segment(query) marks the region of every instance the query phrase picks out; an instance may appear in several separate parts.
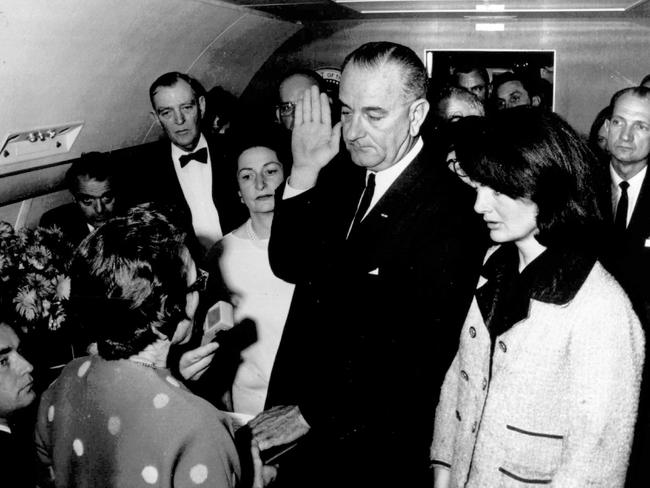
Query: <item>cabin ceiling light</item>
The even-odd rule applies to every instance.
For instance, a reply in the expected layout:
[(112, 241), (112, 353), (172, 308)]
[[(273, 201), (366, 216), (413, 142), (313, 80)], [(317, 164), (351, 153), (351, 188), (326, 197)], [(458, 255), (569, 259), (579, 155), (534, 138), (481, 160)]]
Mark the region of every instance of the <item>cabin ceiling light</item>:
[(14, 163), (47, 157), (69, 152), (83, 126), (83, 120), (59, 125), (43, 127), (29, 130), (12, 132), (6, 136), (0, 150), (0, 165), (6, 165)]
[(627, 0), (610, 0), (606, 2), (599, 0), (584, 0), (577, 2), (570, 0), (548, 2), (530, 1), (526, 0), (518, 1), (502, 0), (502, 3), (490, 3), (486, 1), (482, 3), (467, 1), (431, 0), (334, 0), (335, 3), (342, 4), (363, 14), (427, 13), (436, 14), (470, 14), (493, 13), (605, 13), (624, 12), (648, 0), (638, 0), (634, 2)]

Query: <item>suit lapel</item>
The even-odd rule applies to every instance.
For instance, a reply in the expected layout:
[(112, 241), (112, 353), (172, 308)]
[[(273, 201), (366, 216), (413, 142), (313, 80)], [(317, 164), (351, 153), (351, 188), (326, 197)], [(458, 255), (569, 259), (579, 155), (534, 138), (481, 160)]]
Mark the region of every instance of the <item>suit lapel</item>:
[(360, 224), (356, 232), (350, 236), (350, 244), (357, 249), (365, 249), (361, 256), (368, 256), (367, 264), (373, 269), (379, 266), (381, 261), (385, 258), (394, 255), (405, 235), (412, 233), (401, 231), (403, 227), (410, 228), (413, 224), (413, 220), (418, 214), (418, 208), (430, 199), (425, 198), (424, 192), (436, 192), (434, 186), (437, 179), (434, 174), (436, 170), (421, 151), (389, 188)]
[(637, 201), (628, 227), (626, 233), (629, 237), (645, 239), (650, 232), (650, 179), (648, 176), (648, 172), (646, 172), (639, 196)]

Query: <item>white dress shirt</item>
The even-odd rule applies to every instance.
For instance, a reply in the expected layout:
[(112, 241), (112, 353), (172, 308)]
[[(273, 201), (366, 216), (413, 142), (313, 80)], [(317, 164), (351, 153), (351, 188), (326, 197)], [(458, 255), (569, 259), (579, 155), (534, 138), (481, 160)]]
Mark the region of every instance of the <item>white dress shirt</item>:
[[(647, 170), (647, 166), (634, 176), (627, 180), (629, 186), (627, 190), (628, 200), (628, 205), (626, 222), (626, 226), (629, 225), (634, 209), (638, 199)], [(611, 188), (613, 215), (616, 215), (616, 211), (621, 195), (621, 189), (619, 185), (623, 180), (610, 164)]]
[[(412, 162), (422, 149), (423, 145), (422, 138), (419, 136), (415, 144), (403, 158), (393, 165), (383, 170), (375, 172), (375, 188), (371, 202), (364, 216), (366, 216), (411, 162)], [(287, 182), (283, 195), (283, 200), (300, 194), (307, 190), (299, 190), (290, 186), (290, 178)], [(366, 183), (369, 174), (372, 170), (366, 170)]]
[(208, 249), (223, 236), (218, 213), (212, 197), (212, 168), (209, 149), (205, 138), (202, 134), (193, 152), (205, 147), (208, 152), (207, 165), (196, 161), (191, 161), (181, 169), (180, 162), (180, 156), (190, 153), (171, 143), (171, 152), (175, 170), (185, 199), (190, 209), (192, 217), (192, 225), (197, 238), (204, 248)]

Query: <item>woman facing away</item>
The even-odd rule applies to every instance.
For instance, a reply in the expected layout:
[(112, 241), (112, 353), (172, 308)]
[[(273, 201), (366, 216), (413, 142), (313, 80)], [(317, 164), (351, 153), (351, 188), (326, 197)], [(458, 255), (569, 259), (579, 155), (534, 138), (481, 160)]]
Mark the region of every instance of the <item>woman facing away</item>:
[(488, 125), (468, 136), (472, 150), (457, 152), (462, 167), (477, 191), (475, 210), (482, 215), (496, 245), (488, 251), (477, 289), (461, 333), (458, 352), (446, 376), (436, 412), (434, 438), (431, 451), (436, 487), (503, 487), (539, 484), (560, 487), (620, 487), (624, 482), (633, 434), (644, 354), (644, 335), (626, 294), (595, 258), (600, 216), (589, 149), (571, 127), (557, 115), (525, 107), (498, 112)]
[(239, 459), (224, 415), (207, 402), (189, 392), (168, 370), (167, 359), (170, 345), (186, 343), (190, 338), (201, 280), (181, 233), (160, 214), (143, 208), (134, 208), (124, 217), (115, 218), (99, 228), (81, 243), (71, 263), (71, 294), (69, 311), (97, 344), (97, 354), (71, 361), (44, 394), (40, 402), (36, 431), (37, 449), (42, 467), (41, 486), (72, 487), (184, 487), (204, 486), (232, 488), (240, 477)]
[(232, 407), (235, 412), (256, 415), (263, 411), (272, 367), (279, 344), (293, 294), (294, 285), (277, 278), (271, 270), (268, 257), (268, 247), (275, 202), (275, 191), (284, 180), (283, 166), (270, 142), (265, 140), (258, 140), (238, 146), (237, 155), (237, 179), (240, 198), (249, 211), (250, 217), (242, 226), (225, 236), (221, 242), (222, 248), (220, 267), (225, 284), (235, 297), (235, 321), (239, 322), (245, 318), (253, 319), (256, 326), (256, 341), (242, 351), (240, 361), (232, 386)]

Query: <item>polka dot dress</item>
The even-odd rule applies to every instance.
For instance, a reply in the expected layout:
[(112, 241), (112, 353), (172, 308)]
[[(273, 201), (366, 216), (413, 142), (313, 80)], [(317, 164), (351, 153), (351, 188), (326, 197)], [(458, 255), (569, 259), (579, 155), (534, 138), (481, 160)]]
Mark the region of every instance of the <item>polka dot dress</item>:
[(51, 471), (57, 487), (87, 486), (92, 487), (233, 487), (240, 476), (240, 466), (236, 451), (222, 413), (203, 400), (187, 391), (166, 369), (156, 369), (126, 360), (107, 361), (95, 357), (78, 359), (68, 364), (57, 381), (45, 393), (40, 402), (36, 437), (44, 473)]

